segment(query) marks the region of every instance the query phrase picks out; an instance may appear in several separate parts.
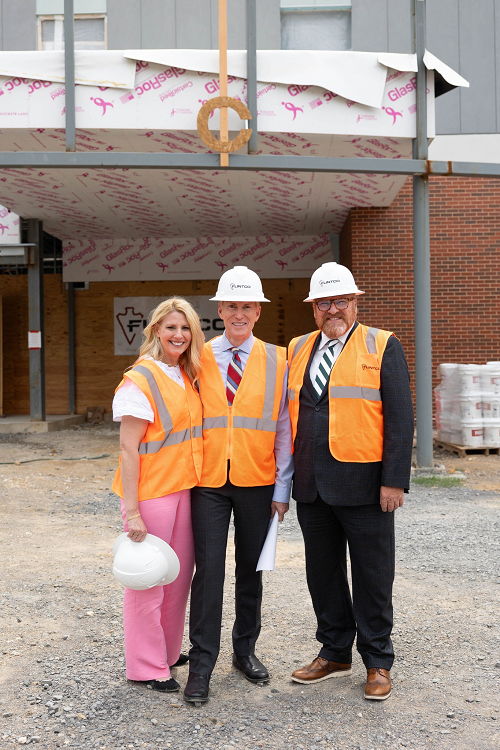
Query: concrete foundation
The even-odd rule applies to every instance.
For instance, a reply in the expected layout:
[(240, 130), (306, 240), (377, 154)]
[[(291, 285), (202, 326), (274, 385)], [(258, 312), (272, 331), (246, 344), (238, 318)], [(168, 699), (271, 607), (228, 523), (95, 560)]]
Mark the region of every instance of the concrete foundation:
[(47, 415), (45, 420), (41, 421), (31, 421), (29, 415), (9, 415), (4, 417), (0, 418), (0, 435), (15, 434), (42, 433), (66, 429), (74, 425), (82, 424), (85, 420), (85, 415)]

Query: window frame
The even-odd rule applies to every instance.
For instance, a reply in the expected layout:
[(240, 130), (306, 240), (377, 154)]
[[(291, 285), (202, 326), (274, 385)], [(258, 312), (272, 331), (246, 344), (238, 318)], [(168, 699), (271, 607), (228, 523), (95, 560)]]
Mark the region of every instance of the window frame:
[[(84, 14), (79, 13), (74, 16), (75, 21), (80, 20), (98, 20), (102, 19), (104, 22), (104, 50), (108, 49), (107, 17), (107, 14), (103, 13)], [(42, 23), (45, 21), (54, 21), (62, 19), (64, 20), (64, 14), (55, 14), (51, 15), (41, 15), (37, 17), (37, 51), (43, 51), (42, 46)]]

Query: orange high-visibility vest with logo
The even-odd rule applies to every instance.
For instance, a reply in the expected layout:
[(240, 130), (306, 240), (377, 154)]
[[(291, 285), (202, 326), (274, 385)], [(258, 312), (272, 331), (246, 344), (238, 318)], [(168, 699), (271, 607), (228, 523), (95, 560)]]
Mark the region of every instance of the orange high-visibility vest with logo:
[(286, 351), (284, 347), (280, 347), (255, 339), (251, 352), (245, 366), (241, 382), (236, 392), (232, 406), (228, 405), (225, 386), (210, 343), (205, 344), (202, 355), (200, 382), (200, 394), (203, 406), (203, 449), (204, 455), (202, 475), (199, 484), (205, 487), (219, 488), (227, 482), (227, 463), (229, 457), (230, 463), (229, 477), (232, 484), (243, 487), (274, 485), (276, 468), (274, 452), (274, 445), (286, 364)]
[[(202, 410), (199, 396), (186, 375), (181, 369), (185, 385), (184, 390), (161, 370), (153, 361), (142, 360), (124, 375), (134, 382), (146, 396), (154, 413), (154, 422), (149, 424), (139, 447), (140, 469), (138, 492), (139, 501), (159, 497), (193, 487), (197, 484), (201, 475), (203, 454), (202, 435)], [(120, 455), (120, 463), (114, 479), (112, 490), (123, 499), (123, 491)], [(123, 386), (123, 379), (117, 389)]]
[[(381, 393), (380, 371), (383, 354), (392, 332), (373, 328), (358, 324), (336, 361), (331, 372), (328, 386), (329, 404), (329, 445), (332, 456), (342, 462), (364, 463), (381, 461), (383, 452), (383, 417)], [(300, 394), (307, 365), (319, 331), (292, 339), (289, 348), (289, 369), (288, 386), (289, 406), (294, 442), (296, 437), (300, 402)]]

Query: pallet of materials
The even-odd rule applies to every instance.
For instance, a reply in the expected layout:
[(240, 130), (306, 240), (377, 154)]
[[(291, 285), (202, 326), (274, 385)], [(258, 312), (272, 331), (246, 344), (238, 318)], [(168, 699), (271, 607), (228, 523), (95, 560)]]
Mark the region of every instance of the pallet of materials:
[(455, 452), (475, 449), (491, 452), (500, 447), (500, 361), (491, 361), (484, 365), (444, 363), (439, 366), (441, 382), (435, 390), (437, 441), (442, 446)]

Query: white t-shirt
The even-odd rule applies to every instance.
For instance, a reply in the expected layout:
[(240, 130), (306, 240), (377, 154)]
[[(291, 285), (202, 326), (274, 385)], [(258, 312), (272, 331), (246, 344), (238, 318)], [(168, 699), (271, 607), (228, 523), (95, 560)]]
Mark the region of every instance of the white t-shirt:
[[(114, 397), (112, 406), (113, 414), (113, 421), (121, 422), (123, 416), (132, 416), (140, 419), (144, 419), (152, 423), (154, 422), (154, 413), (146, 396), (138, 386), (129, 378), (125, 378), (125, 382), (118, 390)], [(152, 361), (169, 377), (185, 390), (185, 386), (180, 366), (171, 366), (147, 356), (145, 359)]]

